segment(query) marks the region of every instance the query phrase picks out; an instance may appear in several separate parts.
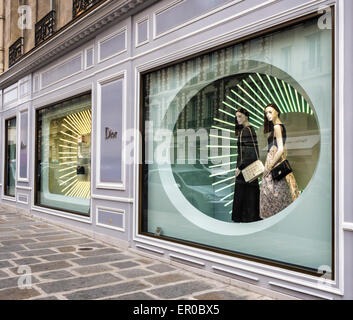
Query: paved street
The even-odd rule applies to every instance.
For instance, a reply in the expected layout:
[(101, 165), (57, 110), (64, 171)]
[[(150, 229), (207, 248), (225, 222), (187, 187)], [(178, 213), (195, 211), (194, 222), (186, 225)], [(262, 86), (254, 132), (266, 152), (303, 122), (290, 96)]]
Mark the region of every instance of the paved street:
[[(25, 299), (59, 300), (93, 299), (146, 300), (171, 299), (212, 300), (223, 299), (228, 300), (251, 299), (271, 299), (265, 296), (197, 275), (174, 266), (136, 254), (130, 250), (119, 248), (90, 238), (81, 234), (19, 214), (12, 210), (5, 209), (0, 206), (0, 300), (8, 299), (12, 300)], [(26, 272), (25, 266), (29, 266), (32, 273), (31, 279), (32, 283), (31, 288), (20, 289), (18, 284), (25, 283), (18, 278)]]

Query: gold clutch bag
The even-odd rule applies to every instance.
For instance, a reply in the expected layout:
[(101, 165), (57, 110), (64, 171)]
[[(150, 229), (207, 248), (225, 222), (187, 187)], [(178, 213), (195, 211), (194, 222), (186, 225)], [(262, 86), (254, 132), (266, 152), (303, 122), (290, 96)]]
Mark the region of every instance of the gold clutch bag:
[(244, 169), (242, 171), (243, 176), (245, 181), (247, 182), (251, 182), (257, 179), (264, 174), (264, 166), (261, 160), (256, 160)]

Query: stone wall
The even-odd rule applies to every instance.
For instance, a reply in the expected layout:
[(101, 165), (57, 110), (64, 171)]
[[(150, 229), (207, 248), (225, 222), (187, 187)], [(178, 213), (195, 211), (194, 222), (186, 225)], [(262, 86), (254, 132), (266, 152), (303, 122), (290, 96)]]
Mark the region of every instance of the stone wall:
[(61, 0), (57, 0), (55, 4), (55, 8), (57, 16), (57, 29), (55, 30), (58, 30), (64, 26), (72, 20), (72, 12), (73, 0), (67, 0), (63, 1)]
[[(72, 6), (73, 0), (21, 0), (17, 1), (11, 0), (3, 0), (5, 5), (4, 14), (4, 22), (3, 31), (0, 36), (3, 37), (4, 55), (3, 59), (0, 58), (0, 73), (2, 70), (2, 62), (4, 65), (4, 70), (7, 70), (9, 66), (9, 48), (19, 37), (24, 36), (24, 54), (33, 49), (35, 45), (35, 24), (52, 10), (56, 10), (56, 31), (59, 30), (72, 20)], [(18, 10), (19, 5), (27, 5), (31, 7), (31, 28), (22, 30), (18, 26), (19, 15)]]

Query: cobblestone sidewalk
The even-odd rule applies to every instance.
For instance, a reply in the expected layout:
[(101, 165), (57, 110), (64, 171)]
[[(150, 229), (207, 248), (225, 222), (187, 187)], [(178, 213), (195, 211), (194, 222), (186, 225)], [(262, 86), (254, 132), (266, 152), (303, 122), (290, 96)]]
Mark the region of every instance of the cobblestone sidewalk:
[[(112, 299), (150, 300), (167, 299), (209, 300), (272, 299), (261, 295), (214, 280), (208, 279), (168, 264), (141, 256), (129, 250), (119, 248), (57, 226), (35, 220), (27, 216), (0, 207), (0, 300), (39, 299), (61, 300)], [(19, 278), (23, 273), (19, 270), (19, 266), (29, 266), (32, 273), (31, 280), (33, 286), (29, 289), (22, 289), (18, 288)]]

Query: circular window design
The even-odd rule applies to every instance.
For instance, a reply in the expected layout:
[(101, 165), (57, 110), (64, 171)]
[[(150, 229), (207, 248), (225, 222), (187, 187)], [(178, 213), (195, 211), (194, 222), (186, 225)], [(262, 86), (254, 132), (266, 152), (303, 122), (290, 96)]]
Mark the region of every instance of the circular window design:
[[(313, 175), (318, 161), (320, 150), (320, 137), (319, 128), (315, 113), (309, 98), (301, 87), (291, 78), (283, 78), (257, 73), (244, 73), (216, 80), (202, 87), (197, 88), (179, 113), (171, 116), (176, 120), (173, 131), (176, 136), (180, 130), (195, 132), (194, 138), (189, 137), (185, 140), (186, 145), (181, 157), (177, 150), (181, 146), (174, 142), (172, 171), (176, 186), (194, 209), (211, 218), (224, 222), (235, 223), (234, 216), (236, 196), (235, 191), (237, 169), (239, 158), (238, 142), (239, 136), (235, 129), (236, 121), (236, 112), (240, 107), (247, 111), (250, 125), (254, 130), (259, 159), (265, 164), (269, 153), (268, 138), (269, 134), (264, 134), (265, 107), (274, 103), (278, 108), (280, 121), (283, 125), (286, 134), (284, 156), (292, 168), (292, 173), (284, 177), (281, 188), (267, 184), (265, 191), (265, 183), (261, 177), (252, 184), (257, 184), (260, 193), (274, 191), (272, 203), (259, 203), (258, 210), (270, 212), (266, 218), (260, 218), (256, 221), (247, 221), (258, 223), (278, 215), (299, 198), (308, 185)], [(291, 202), (283, 195), (284, 188), (289, 188), (292, 197)], [(239, 196), (245, 197), (244, 203), (257, 199), (250, 197), (247, 201), (248, 191)], [(178, 101), (173, 101), (170, 106), (171, 112), (177, 112), (175, 105)], [(276, 203), (287, 201), (280, 209), (276, 208)], [(207, 131), (207, 140), (201, 138), (201, 133)], [(247, 211), (246, 204), (243, 210)]]

